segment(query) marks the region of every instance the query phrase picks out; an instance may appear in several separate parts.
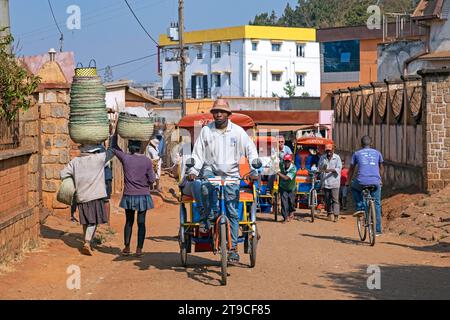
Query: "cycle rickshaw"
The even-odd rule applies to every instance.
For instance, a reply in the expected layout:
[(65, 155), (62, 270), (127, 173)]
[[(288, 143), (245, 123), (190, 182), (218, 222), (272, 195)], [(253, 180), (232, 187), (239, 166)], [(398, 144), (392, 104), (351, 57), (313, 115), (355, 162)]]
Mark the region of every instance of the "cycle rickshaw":
[[(321, 185), (318, 164), (321, 155), (324, 154), (325, 145), (330, 144), (334, 144), (332, 140), (318, 137), (302, 137), (297, 139), (295, 149), (295, 161), (297, 169), (298, 169), (296, 177), (296, 203), (299, 209), (309, 209), (311, 216), (311, 222), (314, 222), (316, 213), (324, 208), (324, 195), (321, 191)], [(314, 171), (314, 165), (316, 168)]]
[[(257, 247), (259, 239), (256, 222), (256, 188), (249, 180), (249, 172), (243, 174), (241, 170), (241, 179), (236, 180), (231, 178), (217, 177), (207, 180), (219, 190), (220, 212), (211, 229), (207, 232), (200, 231), (200, 213), (193, 198), (182, 194), (180, 189), (179, 197), (180, 209), (179, 215), (180, 219), (179, 238), (180, 253), (182, 265), (186, 268), (188, 260), (188, 254), (192, 252), (192, 247), (194, 247), (194, 252), (212, 252), (221, 256), (222, 285), (226, 285), (227, 281), (227, 264), (228, 266), (227, 254), (231, 247), (231, 234), (228, 220), (225, 215), (225, 210), (223, 196), (224, 186), (229, 183), (240, 184), (240, 194), (238, 215), (239, 217), (239, 236), (238, 243), (244, 243), (244, 253), (250, 255), (250, 268), (255, 267)], [(192, 146), (197, 138), (194, 134), (199, 134), (202, 127), (212, 122), (213, 118), (211, 114), (196, 114), (186, 116), (179, 121), (178, 128), (187, 130), (192, 138)], [(247, 130), (254, 128), (254, 121), (249, 117), (244, 115), (233, 113), (230, 117), (231, 121), (236, 124)], [(186, 164), (188, 168), (194, 165), (193, 159), (189, 159)], [(252, 166), (257, 167), (261, 165), (257, 163)], [(180, 175), (180, 179), (184, 178)]]

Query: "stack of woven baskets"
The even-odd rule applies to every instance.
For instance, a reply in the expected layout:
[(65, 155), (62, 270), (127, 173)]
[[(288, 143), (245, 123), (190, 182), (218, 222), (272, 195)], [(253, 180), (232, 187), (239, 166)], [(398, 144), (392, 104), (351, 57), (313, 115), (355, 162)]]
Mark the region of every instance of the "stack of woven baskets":
[(76, 67), (71, 89), (70, 115), (69, 124), (69, 133), (72, 140), (77, 143), (84, 144), (98, 144), (108, 139), (109, 133), (109, 123), (105, 100), (106, 90), (102, 83), (101, 78), (97, 76), (96, 67), (88, 66), (90, 68)]

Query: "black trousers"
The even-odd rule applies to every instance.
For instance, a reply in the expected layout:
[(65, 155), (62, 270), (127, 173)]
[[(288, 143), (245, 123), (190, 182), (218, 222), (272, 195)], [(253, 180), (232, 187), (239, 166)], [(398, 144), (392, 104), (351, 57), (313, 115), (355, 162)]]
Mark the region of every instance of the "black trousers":
[(289, 216), (291, 212), (295, 211), (295, 202), (296, 194), (295, 190), (290, 192), (280, 189), (281, 205), (281, 212), (283, 216), (284, 220), (286, 220), (288, 216)]
[[(125, 246), (129, 246), (131, 241), (133, 225), (134, 225), (135, 214), (135, 210), (126, 210), (126, 222), (124, 230), (124, 240)], [(138, 237), (137, 248), (143, 249), (146, 232), (145, 219), (146, 221), (146, 211), (138, 212), (137, 222), (138, 226)]]

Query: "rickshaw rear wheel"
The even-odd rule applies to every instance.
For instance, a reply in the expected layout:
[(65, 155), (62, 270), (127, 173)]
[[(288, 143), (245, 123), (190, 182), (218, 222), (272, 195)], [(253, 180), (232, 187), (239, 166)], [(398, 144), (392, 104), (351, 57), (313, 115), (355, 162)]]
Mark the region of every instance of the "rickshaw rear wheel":
[(221, 258), (221, 263), (222, 281), (222, 285), (226, 285), (227, 283), (227, 231), (227, 224), (223, 223), (220, 226), (220, 238)]
[(184, 235), (184, 242), (181, 242), (181, 232), (184, 232), (184, 228), (182, 227), (181, 226), (179, 235), (180, 249), (180, 254), (182, 266), (185, 267), (187, 266), (188, 253), (190, 252), (191, 240), (189, 235), (185, 234)]
[(278, 193), (277, 191), (274, 195), (273, 205), (274, 207), (274, 217), (276, 223), (278, 221), (279, 205), (279, 198)]

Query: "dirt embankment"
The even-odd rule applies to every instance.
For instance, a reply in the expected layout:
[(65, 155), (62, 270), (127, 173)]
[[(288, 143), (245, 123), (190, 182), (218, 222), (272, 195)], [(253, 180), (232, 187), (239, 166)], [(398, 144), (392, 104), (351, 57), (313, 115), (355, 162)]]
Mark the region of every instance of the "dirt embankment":
[(396, 233), (400, 235), (407, 235), (419, 238), (423, 240), (445, 243), (450, 243), (450, 185), (436, 194), (429, 195), (417, 193), (409, 194), (402, 193), (386, 198), (382, 201), (384, 225), (388, 231)]

